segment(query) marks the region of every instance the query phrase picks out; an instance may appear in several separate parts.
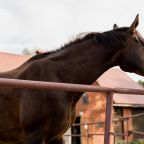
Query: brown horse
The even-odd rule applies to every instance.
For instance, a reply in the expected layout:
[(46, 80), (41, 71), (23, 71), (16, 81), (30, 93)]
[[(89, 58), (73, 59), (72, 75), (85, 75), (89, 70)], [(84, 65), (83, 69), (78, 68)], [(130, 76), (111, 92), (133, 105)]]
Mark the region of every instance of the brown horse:
[[(113, 30), (101, 33), (88, 33), (65, 45), (60, 49), (56, 51), (37, 55), (33, 57), (16, 69), (5, 73), (0, 73), (0, 77), (5, 78), (19, 79), (30, 80), (68, 83), (87, 84), (92, 84), (100, 75), (113, 66), (120, 66), (124, 71), (133, 72), (142, 75), (144, 74), (144, 39), (140, 35), (136, 29), (138, 22), (138, 14), (130, 27), (123, 27), (119, 28), (115, 25)], [(49, 91), (45, 90), (15, 89), (17, 88), (0, 88), (0, 141), (11, 143), (15, 142), (23, 144), (40, 144), (44, 143), (49, 144), (64, 144), (62, 136), (75, 120), (75, 106), (82, 94), (78, 92), (65, 92), (54, 90)]]

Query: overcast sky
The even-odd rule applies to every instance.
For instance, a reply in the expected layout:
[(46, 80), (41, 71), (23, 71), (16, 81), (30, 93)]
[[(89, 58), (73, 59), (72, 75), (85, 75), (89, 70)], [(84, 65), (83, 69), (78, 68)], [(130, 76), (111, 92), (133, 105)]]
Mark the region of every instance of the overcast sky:
[(116, 23), (120, 26), (130, 26), (135, 17), (139, 12), (140, 16), (140, 24), (138, 30), (142, 33), (144, 33), (144, 0), (0, 0), (0, 51), (9, 52), (19, 54), (21, 54), (24, 48), (39, 48), (45, 50), (50, 50), (58, 48), (64, 43), (68, 41), (72, 37), (77, 34), (81, 32), (94, 31), (100, 31), (100, 32), (112, 29), (113, 24)]

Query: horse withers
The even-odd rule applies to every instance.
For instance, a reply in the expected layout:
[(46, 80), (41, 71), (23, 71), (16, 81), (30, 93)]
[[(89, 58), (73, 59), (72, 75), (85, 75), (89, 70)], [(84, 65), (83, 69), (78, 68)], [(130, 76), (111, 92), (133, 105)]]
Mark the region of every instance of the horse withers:
[[(58, 82), (80, 84), (91, 84), (108, 69), (114, 66), (120, 66), (124, 71), (133, 72), (143, 76), (144, 74), (144, 40), (136, 29), (139, 22), (138, 14), (130, 27), (119, 27), (115, 24), (113, 30), (108, 31), (101, 33), (91, 32), (93, 33), (86, 33), (78, 37), (74, 40), (65, 45), (56, 51), (39, 54), (31, 58), (19, 67), (9, 72), (0, 73), (0, 77), (3, 78), (31, 80), (53, 82)], [(66, 92), (54, 90), (36, 90), (28, 89), (6, 88), (0, 88), (0, 142), (26, 144), (63, 144), (64, 142), (62, 136), (73, 123), (75, 119), (75, 110), (76, 104), (83, 93), (77, 92)]]

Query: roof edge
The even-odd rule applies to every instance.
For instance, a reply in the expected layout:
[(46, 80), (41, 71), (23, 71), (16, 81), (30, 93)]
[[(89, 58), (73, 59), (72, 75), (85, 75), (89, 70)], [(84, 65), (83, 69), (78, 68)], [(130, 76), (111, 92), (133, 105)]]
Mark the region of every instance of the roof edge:
[(31, 55), (18, 54), (6, 52), (1, 52), (0, 50), (0, 54), (6, 55), (19, 56), (26, 56), (31, 57)]
[(125, 107), (138, 108), (144, 108), (144, 104), (113, 104), (113, 107)]

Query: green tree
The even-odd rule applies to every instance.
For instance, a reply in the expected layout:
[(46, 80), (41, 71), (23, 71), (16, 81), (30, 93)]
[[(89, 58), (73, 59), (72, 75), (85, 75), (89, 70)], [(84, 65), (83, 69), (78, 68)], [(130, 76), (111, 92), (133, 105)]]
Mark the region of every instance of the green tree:
[(142, 86), (144, 87), (144, 81), (140, 80), (137, 82)]
[(24, 55), (35, 55), (37, 50), (40, 50), (37, 48), (24, 48), (22, 52)]

